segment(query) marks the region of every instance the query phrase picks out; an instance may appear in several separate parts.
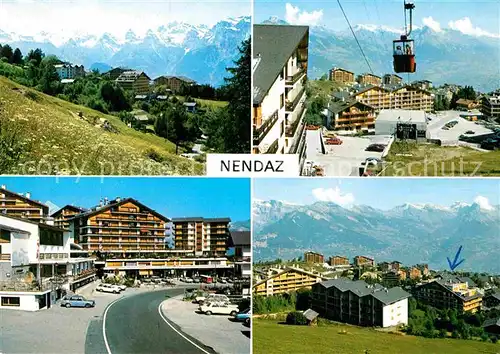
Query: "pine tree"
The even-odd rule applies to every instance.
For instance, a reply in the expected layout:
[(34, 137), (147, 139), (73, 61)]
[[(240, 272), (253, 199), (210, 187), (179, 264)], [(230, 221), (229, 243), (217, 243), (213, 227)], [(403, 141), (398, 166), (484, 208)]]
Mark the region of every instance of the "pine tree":
[(13, 54), (11, 62), (14, 64), (22, 64), (23, 62), (23, 57), (20, 49), (18, 48), (16, 48)]

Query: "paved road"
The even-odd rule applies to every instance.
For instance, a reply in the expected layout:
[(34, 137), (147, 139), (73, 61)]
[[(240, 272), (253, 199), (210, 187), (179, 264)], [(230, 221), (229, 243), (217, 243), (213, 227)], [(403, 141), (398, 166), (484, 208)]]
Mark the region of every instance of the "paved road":
[[(182, 333), (176, 325), (167, 320), (169, 324), (160, 316), (159, 305), (167, 298), (182, 294), (185, 289), (169, 289), (134, 295), (122, 298), (108, 306), (103, 319), (105, 332), (104, 340), (108, 346), (108, 353), (117, 354), (147, 353), (190, 354), (207, 354), (216, 353), (210, 348), (205, 346), (193, 338)], [(86, 353), (102, 352), (97, 349), (101, 345), (96, 338), (89, 338)], [(93, 336), (93, 331), (89, 327), (88, 336)]]

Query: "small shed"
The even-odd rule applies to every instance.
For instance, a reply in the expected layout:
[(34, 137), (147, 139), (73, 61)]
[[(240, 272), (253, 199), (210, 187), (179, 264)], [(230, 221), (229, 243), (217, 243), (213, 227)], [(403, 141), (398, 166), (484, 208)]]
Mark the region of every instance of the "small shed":
[(192, 113), (196, 113), (196, 102), (185, 102), (184, 105), (186, 108), (187, 112)]
[(317, 323), (317, 319), (319, 315), (317, 312), (311, 309), (309, 309), (305, 311), (303, 313), (306, 318), (308, 322), (308, 325), (316, 325)]

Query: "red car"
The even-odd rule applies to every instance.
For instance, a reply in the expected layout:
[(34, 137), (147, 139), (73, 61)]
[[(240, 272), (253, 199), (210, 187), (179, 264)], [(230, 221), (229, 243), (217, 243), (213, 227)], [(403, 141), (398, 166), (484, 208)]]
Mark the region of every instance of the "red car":
[(327, 139), (326, 142), (327, 145), (340, 145), (344, 142), (340, 139), (336, 138), (329, 138), (331, 139)]

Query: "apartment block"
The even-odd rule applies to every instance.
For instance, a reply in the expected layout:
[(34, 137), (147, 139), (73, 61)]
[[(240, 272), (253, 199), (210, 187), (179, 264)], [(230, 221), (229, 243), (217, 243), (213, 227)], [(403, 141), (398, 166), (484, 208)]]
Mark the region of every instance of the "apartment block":
[(397, 75), (393, 74), (387, 74), (383, 76), (383, 84), (386, 85), (399, 85), (402, 83), (403, 79), (403, 78)]
[(342, 256), (334, 256), (329, 258), (329, 265), (332, 266), (348, 266), (350, 265), (348, 257)]
[(439, 279), (421, 285), (416, 288), (413, 295), (417, 299), (431, 306), (442, 309), (454, 309), (465, 312), (476, 312), (481, 308), (483, 296), (478, 292), (477, 288), (470, 287), (468, 283), (450, 279), (447, 280)]
[(38, 201), (31, 199), (31, 193), (20, 194), (7, 190), (5, 185), (0, 185), (0, 214), (20, 218), (26, 219), (38, 222), (43, 222), (47, 219), (49, 211), (49, 207)]
[(417, 280), (422, 278), (422, 274), (421, 270), (417, 267), (410, 267), (407, 272), (407, 277), (410, 279)]
[(161, 76), (155, 79), (154, 80), (154, 84), (157, 85), (163, 85), (167, 87), (175, 93), (179, 93), (184, 87), (188, 87), (193, 85), (197, 83), (193, 80), (187, 77), (183, 76)]
[(67, 79), (75, 79), (75, 78), (84, 76), (85, 74), (84, 66), (73, 65), (69, 63), (64, 63), (60, 64), (54, 65), (55, 68), (60, 80)]
[(353, 97), (358, 101), (373, 107), (378, 111), (385, 109), (418, 110), (429, 112), (433, 110), (434, 96), (429, 92), (415, 87), (409, 86), (398, 87), (392, 88), (388, 88), (376, 86), (369, 86), (353, 94)]
[(354, 265), (358, 267), (369, 266), (369, 267), (373, 267), (375, 266), (375, 262), (374, 259), (364, 256), (355, 256), (354, 261)]
[(186, 250), (192, 251), (196, 256), (225, 256), (227, 249), (227, 244), (230, 233), (229, 228), (230, 218), (211, 218), (194, 217), (190, 218), (172, 218), (174, 235), (175, 249)]
[(305, 129), (304, 118), (306, 110), (306, 96), (305, 85), (307, 78), (309, 33), (309, 26), (254, 25), (253, 44), (253, 80), (254, 90), (252, 118), (253, 122), (253, 139), (254, 153), (298, 154), (302, 166), (305, 160)]
[(431, 81), (427, 80), (419, 80), (421, 81), (416, 81), (412, 83), (412, 86), (416, 87), (422, 90), (429, 90), (433, 88), (433, 84)]
[(121, 199), (117, 198), (110, 201), (104, 200), (97, 206), (84, 213), (79, 214), (70, 220), (70, 229), (74, 238), (83, 249), (90, 252), (113, 253), (124, 255), (133, 255), (160, 252), (166, 249), (165, 240), (167, 218), (132, 198)]
[(136, 94), (145, 94), (149, 93), (149, 87), (151, 79), (144, 72), (140, 71), (126, 71), (121, 73), (115, 81), (122, 89), (134, 92)]
[(117, 67), (115, 68), (114, 68), (105, 73), (104, 72), (104, 76), (114, 81), (123, 73), (126, 72), (134, 71), (132, 69), (126, 68)]
[(320, 314), (320, 316), (332, 320), (361, 326), (384, 327), (388, 327), (400, 325), (406, 325), (408, 322), (408, 299), (411, 295), (399, 287), (389, 288), (385, 288), (378, 284), (373, 285), (369, 285), (362, 280), (354, 281), (344, 278), (340, 278), (318, 283), (312, 286), (312, 309)]
[(344, 101), (346, 100), (338, 101), (333, 100), (329, 102), (327, 109), (327, 127), (336, 131), (340, 131), (345, 134), (361, 132), (365, 132), (367, 133), (375, 131), (375, 119), (376, 117), (375, 108), (361, 102), (354, 100)]
[(50, 215), (54, 220), (54, 225), (61, 228), (65, 229), (69, 229), (70, 225), (69, 220), (73, 218), (77, 215), (86, 212), (86, 209), (78, 207), (71, 205), (67, 205)]
[(500, 116), (500, 96), (484, 96), (481, 102), (481, 106), (480, 110), (485, 116), (499, 118)]
[(290, 268), (280, 269), (270, 269), (265, 276), (264, 279), (260, 279), (254, 280), (253, 291), (254, 295), (269, 296), (296, 291), (300, 289), (310, 289), (315, 284), (323, 280), (322, 276), (299, 268), (291, 267)]
[(323, 264), (324, 262), (324, 256), (321, 254), (315, 252), (309, 251), (304, 253), (304, 260), (306, 263), (315, 264)]
[(416, 266), (421, 272), (422, 276), (429, 276), (429, 269), (428, 264), (417, 264)]
[(334, 67), (336, 68), (332, 68), (329, 72), (329, 80), (335, 82), (339, 83), (350, 84), (355, 82), (355, 75), (354, 73), (344, 69), (338, 68)]
[(368, 73), (365, 73), (357, 76), (357, 81), (359, 84), (370, 85), (375, 85), (377, 86), (382, 84), (382, 78), (376, 75)]

